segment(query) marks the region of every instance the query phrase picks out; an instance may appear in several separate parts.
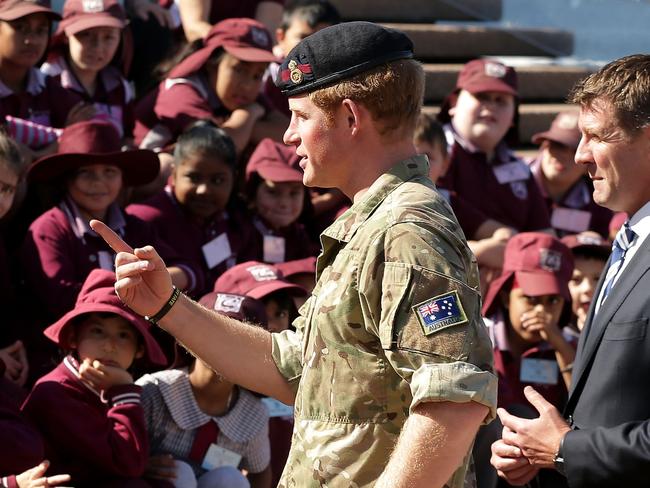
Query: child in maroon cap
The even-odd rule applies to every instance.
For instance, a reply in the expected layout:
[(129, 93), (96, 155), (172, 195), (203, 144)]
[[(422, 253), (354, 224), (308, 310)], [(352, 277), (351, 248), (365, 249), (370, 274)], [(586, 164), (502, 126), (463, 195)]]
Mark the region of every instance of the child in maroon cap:
[(66, 0), (63, 9), (63, 17), (54, 36), (47, 62), (41, 68), (42, 72), (55, 78), (73, 97), (77, 102), (83, 102), (94, 107), (96, 117), (113, 122), (123, 139), (132, 137), (134, 121), (133, 114), (134, 93), (124, 75), (127, 69), (126, 62), (129, 53), (125, 41), (126, 15), (123, 7), (115, 0)]
[(269, 263), (278, 263), (318, 255), (318, 248), (310, 238), (302, 224), (298, 221), (303, 212), (308, 192), (302, 181), (303, 174), (298, 165), (299, 158), (294, 147), (275, 142), (270, 139), (263, 139), (251, 156), (246, 168), (246, 189), (253, 212), (253, 224), (256, 230), (254, 237), (254, 253), (250, 258)]
[(212, 119), (231, 136), (239, 153), (251, 142), (256, 142), (265, 137), (273, 137), (280, 141), (288, 122), (285, 116), (264, 106), (260, 96), (262, 77), (268, 63), (276, 59), (272, 52), (271, 35), (262, 24), (251, 19), (226, 19), (214, 26), (203, 40), (190, 45), (190, 54), (183, 51), (166, 78), (158, 87), (139, 102), (136, 109), (135, 141), (141, 148), (160, 149), (172, 142), (194, 121), (202, 119)]
[(162, 245), (167, 263), (173, 271), (175, 284), (181, 288), (191, 291), (195, 285), (196, 272), (191, 262), (183, 259), (161, 241), (154, 228), (136, 217), (124, 213), (117, 202), (123, 186), (138, 186), (151, 181), (158, 173), (159, 164), (155, 153), (145, 150), (120, 151), (120, 138), (114, 125), (110, 122), (94, 120), (72, 125), (65, 130), (59, 145), (59, 153), (37, 161), (28, 172), (28, 181), (46, 182), (55, 188), (66, 189), (57, 205), (44, 213), (32, 223), (21, 251), (22, 263), (26, 279), (35, 296), (41, 299), (50, 318), (56, 318), (71, 309), (82, 284), (92, 269), (99, 268), (113, 270), (114, 252), (90, 228), (88, 223), (91, 218), (104, 217), (116, 232), (131, 239), (135, 246)]
[(612, 211), (593, 202), (593, 186), (584, 166), (575, 163), (575, 155), (581, 136), (578, 124), (578, 113), (573, 111), (565, 111), (558, 114), (547, 131), (535, 134), (532, 139), (532, 143), (540, 145), (539, 153), (530, 166), (539, 188), (547, 203), (552, 226), (559, 237), (589, 230), (598, 232), (601, 236), (606, 237), (608, 232), (608, 224), (612, 216)]
[[(311, 256), (306, 258), (279, 263), (276, 266), (286, 280), (303, 288), (309, 295), (313, 290), (316, 283), (316, 257)], [(294, 301), (298, 309), (306, 302), (307, 295), (303, 296), (294, 296)]]
[[(270, 455), (268, 426), (269, 416), (261, 400), (250, 392), (226, 380), (201, 360), (187, 354), (179, 345), (175, 368), (143, 376), (137, 382), (143, 389), (142, 397), (152, 453), (147, 472), (151, 478), (166, 480), (181, 488), (201, 487), (220, 488), (270, 488)], [(264, 305), (259, 301), (248, 296), (212, 292), (200, 298), (200, 304), (223, 315), (255, 325), (266, 327), (267, 323)], [(247, 470), (246, 477), (239, 469)]]
[(164, 365), (167, 360), (149, 330), (150, 324), (127, 308), (114, 291), (115, 274), (105, 270), (93, 270), (85, 282), (73, 309), (45, 330), (45, 335), (68, 354), (57, 367), (38, 381), (23, 406), (23, 411), (38, 427), (46, 440), (46, 454), (52, 461), (52, 473), (70, 473), (74, 486), (149, 486), (144, 482), (138, 483), (132, 479), (143, 476), (149, 452), (145, 420), (140, 398), (141, 388), (135, 385), (129, 370), (140, 357), (151, 365)]
[(180, 255), (194, 263), (194, 268), (201, 271), (196, 277), (195, 296), (199, 296), (211, 290), (214, 282), (223, 272), (236, 264), (253, 256), (254, 232), (250, 219), (242, 210), (233, 191), (237, 164), (234, 144), (226, 132), (208, 121), (198, 121), (179, 137), (174, 149), (174, 166), (169, 185), (162, 191), (145, 202), (127, 207), (128, 213), (150, 223), (157, 228), (161, 238)]
[[(3, 48), (0, 58), (0, 124), (7, 124), (7, 116), (13, 117), (19, 120), (13, 122), (23, 126), (24, 121), (34, 122), (45, 126), (64, 127), (67, 117), (75, 102), (57, 82), (41, 73), (36, 67), (42, 60), (48, 46), (51, 22), (61, 17), (49, 8), (49, 0), (30, 1), (18, 0), (0, 0), (0, 44)], [(23, 148), (30, 161), (41, 155), (52, 152), (56, 148), (50, 144)]]

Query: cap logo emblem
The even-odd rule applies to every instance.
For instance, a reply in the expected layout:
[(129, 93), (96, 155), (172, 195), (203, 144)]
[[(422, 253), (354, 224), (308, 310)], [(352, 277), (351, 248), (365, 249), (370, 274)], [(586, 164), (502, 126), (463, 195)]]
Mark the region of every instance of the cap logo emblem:
[(248, 267), (247, 270), (253, 277), (257, 281), (264, 281), (275, 280), (279, 278), (273, 269), (267, 266), (261, 265)]
[(578, 119), (576, 115), (568, 114), (562, 114), (558, 120), (557, 125), (560, 129), (569, 130), (573, 130), (577, 128), (578, 123)]
[(85, 13), (96, 13), (104, 11), (104, 7), (103, 0), (82, 0), (82, 8)]
[(576, 236), (576, 240), (581, 244), (586, 245), (594, 245), (598, 246), (603, 245), (603, 241), (602, 238), (596, 236), (580, 234)]
[(222, 312), (231, 313), (240, 313), (242, 303), (245, 298), (244, 296), (233, 295), (227, 294), (218, 294), (216, 298), (214, 306), (214, 310)]
[(506, 74), (507, 70), (505, 66), (499, 63), (491, 62), (487, 62), (485, 65), (485, 75), (496, 78), (503, 78)]
[(559, 252), (548, 249), (540, 249), (540, 267), (545, 270), (553, 272), (557, 272), (561, 269), (562, 261), (562, 256)]
[(269, 39), (267, 33), (263, 30), (259, 28), (255, 27), (251, 27), (251, 33), (252, 39), (255, 44), (259, 46), (265, 47), (270, 44)]

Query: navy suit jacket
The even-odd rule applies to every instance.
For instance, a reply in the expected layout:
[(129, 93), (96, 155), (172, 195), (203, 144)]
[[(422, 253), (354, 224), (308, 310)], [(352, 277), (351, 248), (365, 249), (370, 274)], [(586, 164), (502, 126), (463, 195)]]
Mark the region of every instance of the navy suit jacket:
[[(567, 434), (563, 449), (568, 486), (572, 488), (598, 488), (605, 487), (646, 488), (650, 486), (650, 334), (648, 330), (650, 315), (650, 237), (645, 240), (622, 272), (597, 314), (594, 313), (596, 299), (594, 298), (578, 347), (573, 374), (572, 386), (564, 414), (575, 429)], [(603, 272), (595, 297), (599, 294), (603, 284), (605, 272)]]

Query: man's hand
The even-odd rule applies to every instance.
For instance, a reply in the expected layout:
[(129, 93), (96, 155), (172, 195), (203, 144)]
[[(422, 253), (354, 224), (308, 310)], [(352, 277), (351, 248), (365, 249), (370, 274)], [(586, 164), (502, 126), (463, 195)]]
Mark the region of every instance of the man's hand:
[(563, 418), (558, 410), (531, 387), (527, 386), (524, 390), (525, 396), (541, 415), (535, 419), (523, 419), (510, 414), (504, 409), (498, 409), (497, 413), (504, 427), (502, 437), (503, 442), (511, 446), (518, 447), (530, 464), (538, 468), (554, 468), (554, 459), (564, 435), (571, 430), (569, 426)]
[(44, 475), (50, 464), (46, 459), (37, 466), (16, 476), (16, 481), (19, 488), (41, 488), (45, 487), (58, 486), (71, 480), (70, 476), (66, 474), (47, 477)]
[(120, 367), (104, 364), (97, 360), (92, 361), (89, 359), (85, 359), (80, 366), (79, 371), (79, 376), (81, 380), (98, 390), (106, 391), (113, 386), (133, 384), (133, 378), (129, 372)]
[(5, 363), (5, 378), (19, 386), (24, 386), (28, 373), (28, 365), (26, 351), (21, 341), (17, 341), (9, 346), (0, 350), (0, 359)]
[(491, 445), (492, 455), (490, 462), (495, 468), (498, 475), (506, 480), (510, 485), (517, 486), (523, 486), (535, 477), (539, 470), (536, 466), (531, 465), (527, 459), (522, 454), (521, 450), (517, 447), (507, 444), (501, 439), (495, 442)]
[(154, 455), (149, 457), (147, 467), (145, 473), (147, 477), (154, 479), (158, 479), (170, 481), (170, 482), (176, 479), (176, 466), (174, 458), (169, 454), (163, 454), (159, 455)]
[(169, 299), (172, 293), (172, 283), (170, 275), (162, 259), (153, 247), (149, 246), (137, 249), (133, 249), (105, 224), (97, 220), (91, 220), (90, 224), (94, 231), (102, 237), (113, 250), (117, 253), (115, 263), (116, 278), (115, 289), (118, 295), (123, 302), (138, 314), (151, 316), (157, 313)]

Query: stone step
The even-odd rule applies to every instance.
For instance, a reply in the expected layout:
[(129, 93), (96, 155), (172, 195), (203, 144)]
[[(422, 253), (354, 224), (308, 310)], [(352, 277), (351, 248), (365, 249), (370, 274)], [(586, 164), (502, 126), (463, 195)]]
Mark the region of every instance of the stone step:
[(433, 22), (441, 20), (446, 21), (471, 21), (500, 20), (502, 12), (502, 0), (381, 0), (329, 0), (337, 8), (345, 20), (364, 20), (376, 22)]
[[(569, 92), (576, 82), (590, 74), (593, 70), (587, 67), (579, 66), (538, 65), (516, 67), (519, 83), (519, 93), (522, 100), (530, 102), (540, 102), (561, 101), (565, 100)], [(425, 64), (426, 82), (425, 103), (440, 103), (454, 88), (458, 74), (463, 64)]]
[(472, 25), (446, 25), (391, 23), (385, 23), (386, 26), (404, 31), (411, 39), (415, 45), (415, 54), (418, 59), (425, 61), (436, 61), (461, 62), (481, 56), (547, 56), (551, 57), (568, 56), (573, 52), (573, 33), (560, 29), (542, 28), (487, 27)]
[[(532, 136), (536, 133), (545, 131), (549, 128), (552, 121), (559, 112), (571, 108), (571, 105), (563, 104), (525, 104), (520, 105), (519, 111), (520, 115), (519, 124), (519, 139), (522, 146), (530, 145)], [(425, 105), (422, 110), (435, 116), (439, 110), (439, 106)]]

